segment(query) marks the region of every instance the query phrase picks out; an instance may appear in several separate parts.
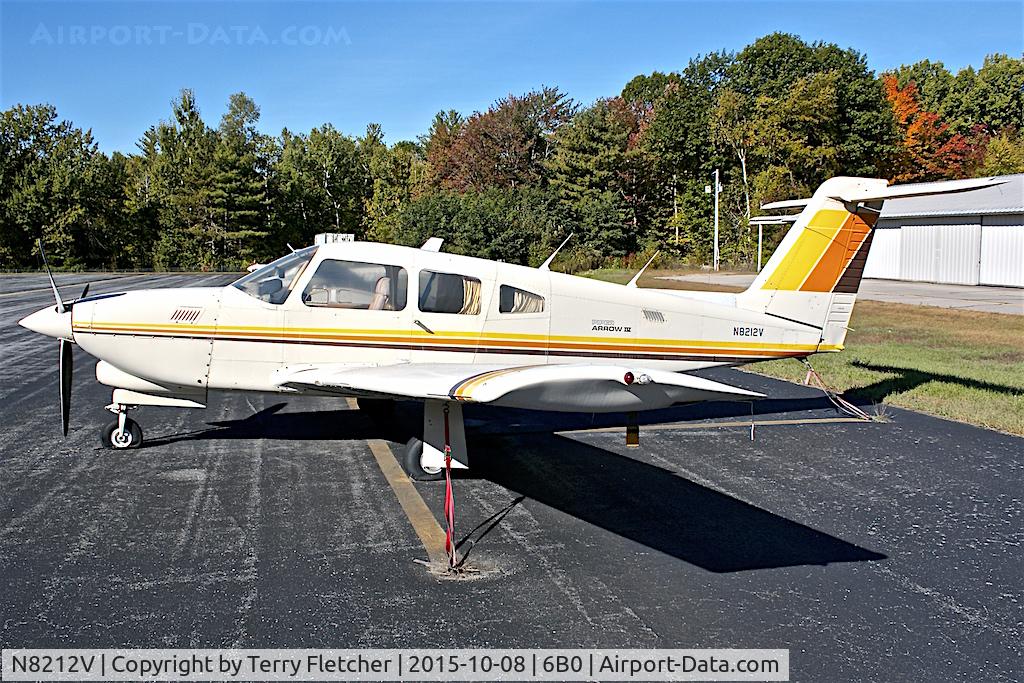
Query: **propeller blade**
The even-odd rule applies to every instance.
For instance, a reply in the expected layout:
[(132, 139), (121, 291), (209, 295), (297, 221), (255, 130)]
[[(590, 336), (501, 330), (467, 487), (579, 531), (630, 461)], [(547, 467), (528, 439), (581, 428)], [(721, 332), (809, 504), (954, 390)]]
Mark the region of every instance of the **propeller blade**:
[(58, 313), (63, 313), (67, 310), (65, 305), (61, 298), (53, 277), (48, 265), (43, 247), (42, 239), (38, 239), (38, 244), (44, 267), (48, 276), (57, 306)]
[(59, 351), (60, 405), (63, 431), (63, 435), (67, 436), (69, 426), (70, 406), (73, 369), (73, 349), (71, 343), (64, 339), (59, 339)]

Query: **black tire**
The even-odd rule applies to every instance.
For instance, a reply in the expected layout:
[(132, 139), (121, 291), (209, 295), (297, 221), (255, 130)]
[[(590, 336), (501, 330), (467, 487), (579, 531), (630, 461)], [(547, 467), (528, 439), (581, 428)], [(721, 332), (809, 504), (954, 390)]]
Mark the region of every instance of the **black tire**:
[(122, 449), (137, 448), (141, 446), (143, 442), (143, 435), (140, 426), (133, 420), (129, 418), (125, 423), (125, 439), (121, 440), (118, 436), (118, 421), (115, 420), (107, 425), (101, 432), (101, 445), (106, 448)]
[(373, 421), (383, 423), (388, 422), (394, 417), (395, 409), (395, 401), (390, 399), (381, 399), (357, 398), (357, 404), (360, 411), (364, 413)]
[(403, 468), (408, 476), (415, 481), (437, 481), (445, 479), (445, 470), (439, 467), (436, 472), (429, 470), (423, 468), (421, 460), (423, 452), (423, 442), (419, 438), (413, 437), (406, 445), (403, 453), (402, 464)]

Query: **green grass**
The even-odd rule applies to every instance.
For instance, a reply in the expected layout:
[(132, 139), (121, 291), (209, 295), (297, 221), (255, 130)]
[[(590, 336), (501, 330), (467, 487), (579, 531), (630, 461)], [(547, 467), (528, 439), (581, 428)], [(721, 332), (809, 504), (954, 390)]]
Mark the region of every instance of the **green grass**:
[[(707, 271), (696, 268), (691, 269), (650, 269), (645, 272), (638, 283), (640, 287), (667, 289), (676, 289), (698, 291), (739, 292), (743, 289), (727, 285), (699, 282), (656, 279), (667, 276), (707, 274)], [(621, 284), (626, 284), (635, 274), (635, 270), (605, 268), (579, 273), (580, 276)]]
[[(859, 300), (856, 304), (843, 352), (812, 356), (811, 363), (830, 387), (843, 393), (849, 399), (896, 406), (1009, 433), (1024, 436), (1024, 316), (977, 312)], [(746, 366), (753, 372), (790, 381), (803, 381), (807, 369), (797, 360), (780, 360)], [(677, 274), (673, 271), (648, 271), (641, 280), (640, 286), (707, 290), (710, 286), (652, 279), (656, 275)], [(586, 274), (607, 281), (626, 282), (632, 276), (630, 272), (607, 269)], [(740, 291), (736, 288), (721, 286), (715, 291)]]
[[(1024, 431), (1024, 316), (1007, 315), (868, 301), (857, 301), (843, 353), (816, 355), (810, 360), (828, 385), (850, 398), (901, 407), (1022, 436)], [(750, 365), (752, 371), (791, 381), (803, 381), (806, 368), (794, 359)]]

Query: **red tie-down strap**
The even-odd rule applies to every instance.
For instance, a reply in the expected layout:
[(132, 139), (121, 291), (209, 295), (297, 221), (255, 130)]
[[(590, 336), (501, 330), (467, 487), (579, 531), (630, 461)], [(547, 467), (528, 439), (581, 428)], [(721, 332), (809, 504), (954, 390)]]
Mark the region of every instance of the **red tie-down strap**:
[(445, 548), (448, 556), (450, 568), (454, 568), (456, 564), (456, 557), (454, 537), (454, 498), (451, 477), (451, 454), (449, 424), (449, 409), (447, 403), (444, 408), (444, 453), (446, 486), (445, 490), (444, 513), (446, 524), (446, 535)]

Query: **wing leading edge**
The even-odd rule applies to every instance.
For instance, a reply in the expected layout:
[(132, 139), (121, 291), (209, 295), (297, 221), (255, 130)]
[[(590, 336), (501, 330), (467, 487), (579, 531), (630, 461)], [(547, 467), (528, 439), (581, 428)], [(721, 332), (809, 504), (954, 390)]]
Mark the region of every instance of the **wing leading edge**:
[(450, 400), (490, 404), (498, 406), (564, 412), (613, 412), (656, 409), (679, 403), (720, 400), (749, 400), (764, 397), (758, 393), (691, 375), (628, 366), (575, 364), (527, 366), (490, 366), (459, 364), (427, 364), (416, 363), (369, 367), (335, 366), (305, 366), (281, 369), (278, 374), (278, 385), (301, 392), (427, 400)]

